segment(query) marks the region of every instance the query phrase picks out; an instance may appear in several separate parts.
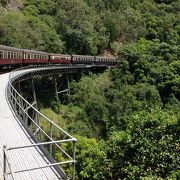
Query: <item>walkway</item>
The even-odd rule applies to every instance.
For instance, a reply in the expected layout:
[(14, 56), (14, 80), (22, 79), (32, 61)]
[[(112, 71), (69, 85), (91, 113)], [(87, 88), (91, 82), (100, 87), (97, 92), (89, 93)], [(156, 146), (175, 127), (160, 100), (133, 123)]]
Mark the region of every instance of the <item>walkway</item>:
[[(32, 144), (33, 140), (31, 138), (27, 133), (21, 124), (16, 118), (13, 114), (7, 101), (5, 88), (7, 84), (9, 75), (9, 73), (1, 75), (0, 76), (0, 180), (3, 179), (3, 171), (2, 173), (3, 167), (3, 145), (7, 145), (5, 146), (10, 147), (22, 146)], [(10, 151), (10, 156), (12, 163), (12, 169), (16, 171), (19, 170), (33, 168), (40, 166), (46, 165), (49, 163), (45, 156), (44, 156), (38, 148), (32, 147), (31, 148), (21, 149), (14, 150)], [(39, 169), (30, 171), (22, 172), (15, 174), (15, 180), (47, 180), (47, 179), (51, 180), (62, 179), (56, 172), (55, 169), (51, 168), (42, 168), (44, 169)], [(7, 179), (11, 179), (10, 175)]]

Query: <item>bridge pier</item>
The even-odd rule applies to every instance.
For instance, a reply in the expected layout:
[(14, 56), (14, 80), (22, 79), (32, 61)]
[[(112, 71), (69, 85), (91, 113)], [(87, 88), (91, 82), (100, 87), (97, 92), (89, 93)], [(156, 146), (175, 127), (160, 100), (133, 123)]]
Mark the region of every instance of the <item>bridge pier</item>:
[[(71, 104), (70, 94), (71, 96), (70, 91), (69, 76), (69, 74), (67, 73), (62, 75), (62, 80), (59, 86), (58, 85), (58, 81), (56, 76), (54, 75), (55, 92), (55, 95), (58, 101), (60, 101), (59, 96), (59, 94), (67, 93), (68, 97), (69, 104), (70, 102)], [(66, 88), (64, 89), (61, 88)]]

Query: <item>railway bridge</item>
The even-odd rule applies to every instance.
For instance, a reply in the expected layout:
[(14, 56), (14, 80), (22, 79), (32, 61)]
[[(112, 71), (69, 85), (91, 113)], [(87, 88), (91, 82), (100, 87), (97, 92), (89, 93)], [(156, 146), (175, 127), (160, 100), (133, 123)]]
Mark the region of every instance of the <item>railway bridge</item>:
[[(103, 65), (96, 66), (92, 65), (47, 65), (45, 66), (30, 66), (15, 70), (10, 73), (0, 75), (0, 180), (39, 180), (39, 179), (43, 180), (47, 179), (51, 180), (62, 179), (75, 179), (75, 147), (76, 139), (37, 110), (37, 105), (35, 92), (33, 90), (33, 95), (34, 99), (33, 102), (29, 102), (22, 96), (21, 91), (20, 82), (29, 79), (39, 76), (43, 76), (74, 73), (78, 73), (98, 69), (106, 68), (109, 66)], [(68, 177), (63, 168), (64, 165), (69, 166), (72, 170), (72, 177)], [(57, 161), (54, 153), (54, 149), (60, 153), (61, 159)], [(67, 153), (63, 148), (63, 144), (65, 143), (72, 149)], [(57, 138), (57, 133), (59, 138), (60, 139), (55, 139), (55, 134)], [(47, 128), (43, 128), (45, 124)]]

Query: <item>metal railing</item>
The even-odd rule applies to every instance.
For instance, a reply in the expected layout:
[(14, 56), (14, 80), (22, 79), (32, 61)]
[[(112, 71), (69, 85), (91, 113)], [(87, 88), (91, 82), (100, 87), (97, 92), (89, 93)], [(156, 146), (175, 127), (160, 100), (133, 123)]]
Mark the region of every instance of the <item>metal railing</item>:
[[(61, 167), (61, 165), (72, 163), (72, 179), (75, 180), (75, 147), (76, 139), (74, 138), (64, 130), (40, 112), (35, 108), (33, 103), (31, 104), (24, 98), (22, 96), (15, 88), (13, 83), (17, 77), (19, 77), (23, 74), (30, 72), (29, 68), (26, 67), (19, 70), (12, 71), (9, 76), (9, 80), (7, 88), (7, 96), (13, 110), (16, 115), (21, 122), (34, 140), (32, 144), (14, 147), (8, 147), (4, 146), (3, 150), (4, 158), (3, 167), (3, 171), (4, 179), (10, 175), (14, 180), (16, 173), (49, 167), (54, 167), (58, 172), (64, 176), (65, 174)], [(29, 148), (31, 147), (38, 148), (47, 156), (51, 163), (43, 166), (35, 167), (27, 169), (18, 170), (14, 170), (11, 166), (11, 159), (8, 152), (15, 150)], [(69, 146), (72, 152), (72, 155), (68, 155), (70, 154), (63, 148), (63, 143), (68, 143), (68, 148)], [(57, 150), (60, 153), (62, 158), (60, 162), (56, 162), (55, 159), (57, 159), (56, 154)], [(33, 68), (32, 65), (30, 69), (43, 68), (38, 66)]]

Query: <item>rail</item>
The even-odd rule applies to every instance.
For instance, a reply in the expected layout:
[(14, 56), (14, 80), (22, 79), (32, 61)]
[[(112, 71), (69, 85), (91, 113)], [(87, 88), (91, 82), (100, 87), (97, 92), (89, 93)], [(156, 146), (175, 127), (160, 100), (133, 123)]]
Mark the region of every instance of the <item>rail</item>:
[[(48, 66), (33, 66), (29, 67), (25, 67), (17, 70), (12, 71), (9, 76), (9, 81), (7, 87), (7, 96), (13, 110), (16, 115), (21, 122), (32, 137), (34, 141), (32, 144), (14, 147), (8, 147), (4, 146), (3, 151), (4, 156), (3, 165), (4, 163), (3, 170), (4, 180), (10, 175), (14, 180), (16, 173), (38, 169), (48, 167), (54, 167), (58, 172), (64, 176), (66, 176), (61, 166), (62, 165), (72, 163), (72, 179), (75, 180), (75, 147), (76, 139), (40, 112), (34, 107), (34, 104), (30, 104), (16, 89), (14, 85), (15, 80), (21, 76), (31, 71), (36, 70), (43, 68), (51, 68)], [(30, 147), (39, 148), (47, 156), (51, 163), (46, 165), (32, 168), (28, 169), (24, 169), (16, 171), (11, 166), (11, 159), (9, 156), (9, 152), (15, 150), (26, 148), (32, 148)], [(68, 150), (68, 153), (63, 146), (62, 143), (67, 143), (66, 147), (68, 146), (72, 153), (71, 156)], [(61, 155), (61, 161), (57, 161), (60, 160), (56, 158), (56, 154), (57, 150)], [(67, 68), (65, 66), (61, 68)], [(59, 139), (56, 138), (59, 137)], [(52, 66), (55, 67), (57, 66)]]

